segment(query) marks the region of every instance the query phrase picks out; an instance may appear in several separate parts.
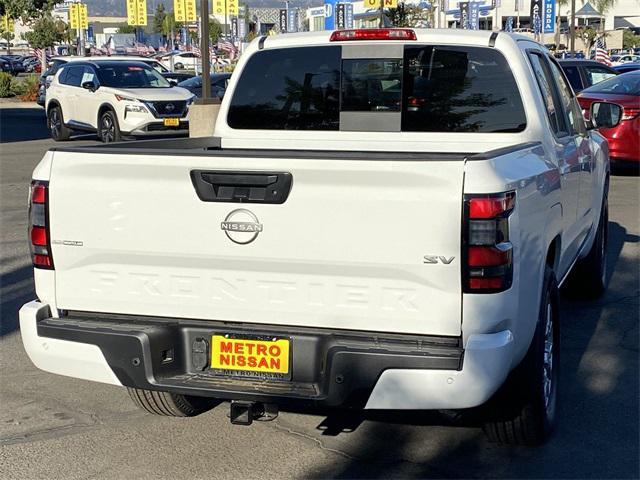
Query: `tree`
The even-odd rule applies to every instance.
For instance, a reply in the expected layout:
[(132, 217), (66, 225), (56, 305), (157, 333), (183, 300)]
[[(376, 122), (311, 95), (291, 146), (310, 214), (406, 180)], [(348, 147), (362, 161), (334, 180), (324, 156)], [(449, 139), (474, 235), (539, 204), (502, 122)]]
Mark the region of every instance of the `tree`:
[(32, 31), (23, 34), (25, 38), (33, 48), (43, 49), (54, 46), (55, 43), (60, 42), (64, 40), (64, 33), (61, 33), (56, 20), (49, 13), (34, 21), (32, 25)]
[(165, 15), (161, 32), (165, 36), (170, 36), (172, 32), (174, 32), (182, 28), (182, 24), (180, 22), (176, 22), (175, 17), (173, 12)]
[(117, 33), (123, 34), (127, 34), (136, 33), (136, 26), (131, 25), (127, 24), (120, 24), (122, 25), (118, 26)]
[(594, 7), (599, 13), (604, 14), (609, 10), (614, 7), (617, 2), (617, 0), (595, 0), (594, 3)]
[(625, 30), (623, 33), (623, 48), (632, 48), (640, 46), (640, 35), (635, 35), (633, 31), (629, 30)]
[(164, 33), (164, 23), (167, 16), (165, 9), (164, 4), (159, 4), (156, 8), (153, 21), (153, 33)]
[(422, 26), (423, 23), (430, 22), (433, 26), (433, 21), (436, 3), (432, 2), (432, 10), (412, 5), (408, 5), (403, 2), (398, 4), (398, 7), (389, 9), (387, 15), (393, 26), (398, 27), (411, 27)]
[(35, 20), (39, 19), (49, 14), (54, 5), (59, 2), (56, 0), (0, 0), (0, 16), (7, 15), (11, 18), (16, 19), (20, 19), (25, 23), (30, 23)]
[(0, 38), (1, 38), (7, 42), (7, 54), (11, 54), (11, 43), (15, 36), (13, 33), (7, 30), (7, 31), (2, 30), (0, 34)]
[(222, 34), (222, 29), (223, 31), (221, 24), (214, 18), (209, 20), (209, 37), (212, 43), (213, 42), (217, 42), (219, 38)]
[(595, 28), (589, 27), (580, 29), (578, 33), (582, 39), (585, 45), (586, 52), (590, 52), (593, 45), (595, 41), (599, 34)]

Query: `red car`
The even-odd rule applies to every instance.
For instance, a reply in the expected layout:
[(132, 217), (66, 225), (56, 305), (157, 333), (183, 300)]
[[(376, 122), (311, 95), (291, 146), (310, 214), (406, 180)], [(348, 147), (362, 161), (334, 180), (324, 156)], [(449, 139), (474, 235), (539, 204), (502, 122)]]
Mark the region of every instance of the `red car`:
[(578, 96), (578, 100), (587, 119), (590, 106), (595, 101), (604, 101), (620, 105), (623, 109), (621, 122), (616, 127), (608, 129), (600, 129), (599, 132), (608, 139), (611, 162), (616, 163), (629, 163), (633, 162), (636, 166), (640, 165), (640, 71), (632, 71), (606, 80), (596, 84), (584, 90)]

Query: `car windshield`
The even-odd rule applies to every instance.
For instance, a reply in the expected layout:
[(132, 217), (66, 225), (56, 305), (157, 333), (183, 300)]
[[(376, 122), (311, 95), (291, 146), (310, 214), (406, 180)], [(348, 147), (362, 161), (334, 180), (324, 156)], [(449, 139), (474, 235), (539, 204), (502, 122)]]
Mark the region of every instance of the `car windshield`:
[(142, 63), (116, 63), (108, 65), (101, 65), (98, 71), (98, 78), (101, 85), (109, 87), (120, 88), (171, 88), (170, 83), (158, 72), (154, 69)]
[(640, 73), (636, 72), (628, 72), (630, 73), (619, 75), (604, 81), (584, 90), (583, 93), (615, 94), (620, 95), (631, 95), (640, 96)]
[(157, 71), (161, 73), (168, 73), (169, 71), (167, 68), (160, 63), (156, 61), (144, 61), (144, 63), (153, 68)]

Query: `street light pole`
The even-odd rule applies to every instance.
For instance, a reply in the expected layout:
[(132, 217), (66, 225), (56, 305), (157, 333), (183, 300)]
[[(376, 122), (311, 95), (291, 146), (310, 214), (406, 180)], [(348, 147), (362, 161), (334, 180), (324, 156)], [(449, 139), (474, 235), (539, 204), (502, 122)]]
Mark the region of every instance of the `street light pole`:
[(210, 58), (209, 45), (210, 41), (209, 34), (209, 9), (208, 0), (201, 0), (202, 33), (201, 38), (201, 50), (202, 72), (202, 96), (205, 103), (211, 96), (210, 65)]
[(380, 0), (380, 4), (379, 23), (379, 28), (383, 28), (384, 26), (384, 0)]

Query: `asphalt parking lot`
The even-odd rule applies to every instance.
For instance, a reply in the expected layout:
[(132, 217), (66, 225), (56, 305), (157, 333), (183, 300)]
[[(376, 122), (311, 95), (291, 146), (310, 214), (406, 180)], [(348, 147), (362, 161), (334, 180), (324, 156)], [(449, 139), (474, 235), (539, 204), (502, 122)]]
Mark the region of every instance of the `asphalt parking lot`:
[[(227, 404), (223, 403), (204, 415), (189, 419), (155, 418), (135, 409), (124, 389), (49, 374), (35, 369), (23, 351), (17, 321), (18, 307), (35, 297), (26, 236), (26, 205), (30, 173), (47, 149), (54, 145), (45, 129), (43, 109), (0, 106), (0, 291), (1, 303), (0, 370), (0, 479), (46, 479), (247, 478), (639, 478), (639, 380), (638, 367), (640, 279), (640, 177), (614, 176), (611, 182), (610, 201), (609, 290), (599, 301), (586, 303), (562, 300), (562, 365), (558, 430), (546, 445), (537, 449), (505, 448), (487, 442), (481, 431), (451, 412), (444, 414), (393, 413), (363, 416), (321, 412), (311, 415), (283, 411), (275, 422), (258, 422), (249, 428), (229, 425)], [(96, 142), (95, 137), (83, 137), (73, 143)]]

